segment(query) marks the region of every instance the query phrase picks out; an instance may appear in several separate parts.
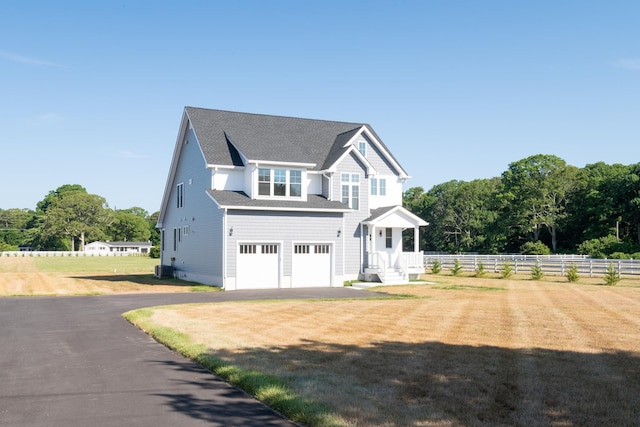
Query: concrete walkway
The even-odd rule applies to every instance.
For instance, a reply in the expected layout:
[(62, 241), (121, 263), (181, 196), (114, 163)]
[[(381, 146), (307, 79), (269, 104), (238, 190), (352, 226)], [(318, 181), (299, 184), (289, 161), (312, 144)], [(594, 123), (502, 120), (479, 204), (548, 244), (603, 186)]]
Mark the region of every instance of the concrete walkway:
[(0, 298), (0, 426), (94, 427), (119, 426), (187, 427), (194, 426), (288, 426), (294, 425), (259, 402), (217, 378), (194, 363), (162, 346), (122, 318), (120, 314), (135, 308), (180, 303), (264, 299), (315, 298), (350, 298), (371, 295), (366, 292), (344, 288), (244, 291), (209, 293), (129, 295), (77, 297), (50, 297)]

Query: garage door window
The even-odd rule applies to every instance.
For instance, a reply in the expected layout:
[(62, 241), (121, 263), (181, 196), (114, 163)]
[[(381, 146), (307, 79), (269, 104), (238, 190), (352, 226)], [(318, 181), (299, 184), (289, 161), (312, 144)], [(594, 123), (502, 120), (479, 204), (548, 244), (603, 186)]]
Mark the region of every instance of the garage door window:
[(330, 245), (326, 244), (322, 244), (324, 245), (315, 245), (315, 250), (313, 251), (317, 254), (326, 254), (330, 253)]
[(278, 245), (272, 245), (261, 245), (261, 252), (264, 254), (277, 254), (278, 252)]
[(242, 244), (244, 245), (240, 245), (240, 253), (243, 254), (255, 254), (256, 252), (256, 245), (252, 245)]

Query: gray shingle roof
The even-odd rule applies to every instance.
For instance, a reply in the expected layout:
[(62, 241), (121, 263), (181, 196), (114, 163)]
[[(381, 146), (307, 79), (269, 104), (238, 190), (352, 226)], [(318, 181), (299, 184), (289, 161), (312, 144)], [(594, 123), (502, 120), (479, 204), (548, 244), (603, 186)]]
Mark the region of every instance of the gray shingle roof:
[(190, 107), (186, 107), (186, 112), (202, 149), (208, 164), (227, 165), (237, 165), (238, 159), (228, 143), (228, 139), (250, 160), (257, 160), (316, 164), (311, 170), (322, 170), (333, 159), (337, 160), (342, 152), (342, 145), (364, 125), (375, 135), (371, 127), (363, 123), (351, 123), (232, 112)]
[(307, 201), (260, 199), (250, 199), (244, 192), (238, 191), (209, 190), (207, 192), (220, 206), (228, 208), (242, 208), (292, 210), (309, 210), (333, 212), (342, 212), (351, 210), (339, 201), (330, 201), (322, 196), (310, 194), (308, 196)]

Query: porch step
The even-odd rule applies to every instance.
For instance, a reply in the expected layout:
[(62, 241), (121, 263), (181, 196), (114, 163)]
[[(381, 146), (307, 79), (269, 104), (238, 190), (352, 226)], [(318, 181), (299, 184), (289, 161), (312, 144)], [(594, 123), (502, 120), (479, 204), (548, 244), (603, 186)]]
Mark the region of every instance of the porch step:
[(398, 270), (388, 270), (385, 272), (384, 279), (380, 281), (384, 284), (406, 284), (410, 282), (407, 279), (403, 278), (402, 272)]

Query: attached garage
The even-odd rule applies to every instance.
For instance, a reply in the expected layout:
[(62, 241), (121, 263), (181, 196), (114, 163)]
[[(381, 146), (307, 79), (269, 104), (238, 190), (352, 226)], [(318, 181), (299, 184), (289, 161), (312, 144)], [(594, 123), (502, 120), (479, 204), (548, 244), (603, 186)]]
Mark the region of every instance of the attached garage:
[(265, 289), (278, 288), (280, 284), (280, 245), (273, 243), (240, 243), (238, 249), (236, 273), (236, 289)]
[(332, 284), (332, 245), (328, 244), (296, 243), (294, 245), (292, 257), (292, 287), (330, 287)]

